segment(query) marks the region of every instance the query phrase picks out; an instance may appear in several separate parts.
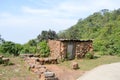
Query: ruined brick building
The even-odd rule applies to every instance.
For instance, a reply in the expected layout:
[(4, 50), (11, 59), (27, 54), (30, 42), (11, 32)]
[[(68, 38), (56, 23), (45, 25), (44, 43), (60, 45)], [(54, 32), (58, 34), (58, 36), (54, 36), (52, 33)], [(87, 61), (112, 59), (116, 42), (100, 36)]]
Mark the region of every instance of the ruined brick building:
[(62, 39), (58, 40), (48, 40), (48, 45), (50, 49), (51, 58), (52, 57), (63, 59), (66, 58), (70, 59), (74, 59), (75, 57), (79, 58), (83, 58), (87, 52), (92, 52), (93, 50), (93, 46), (92, 45), (93, 41), (91, 40), (71, 40)]

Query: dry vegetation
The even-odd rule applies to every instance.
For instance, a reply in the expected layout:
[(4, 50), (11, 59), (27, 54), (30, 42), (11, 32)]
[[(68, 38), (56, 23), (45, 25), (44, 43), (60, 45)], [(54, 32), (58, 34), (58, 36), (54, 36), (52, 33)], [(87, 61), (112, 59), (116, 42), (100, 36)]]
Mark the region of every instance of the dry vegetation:
[[(120, 57), (117, 56), (103, 56), (95, 59), (81, 59), (81, 60), (72, 60), (72, 61), (65, 61), (65, 62), (56, 65), (48, 65), (48, 68), (51, 68), (51, 70), (56, 71), (54, 70), (55, 68), (52, 68), (56, 66), (56, 69), (57, 71), (56, 72), (58, 72), (58, 75), (64, 79), (65, 76), (66, 76), (66, 79), (70, 78), (71, 79), (72, 78), (72, 80), (73, 80), (83, 74), (82, 73), (84, 73), (84, 71), (87, 71), (90, 70), (96, 67), (96, 66), (102, 65), (102, 64), (109, 64), (109, 63), (118, 62), (120, 61)], [(24, 60), (18, 57), (12, 57), (10, 59), (12, 63), (14, 63), (14, 65), (4, 66), (4, 65), (0, 65), (0, 80), (38, 80), (38, 76), (36, 74), (31, 72), (27, 69), (27, 67), (24, 61), (23, 61)], [(73, 61), (78, 62), (79, 65), (80, 67), (81, 68), (75, 71), (75, 70), (73, 70), (71, 69), (71, 64)], [(77, 74), (76, 75), (72, 75), (72, 74), (74, 74), (74, 73), (79, 73), (79, 75)], [(67, 74), (71, 74), (70, 76), (69, 75), (64, 75), (62, 73), (66, 74), (67, 73)], [(71, 75), (73, 76), (71, 77)], [(61, 73), (59, 74), (59, 73)], [(80, 72), (81, 72), (81, 73)], [(62, 76), (61, 76), (62, 75)]]
[(0, 80), (38, 80), (37, 76), (33, 73), (28, 70), (27, 67), (22, 59), (18, 57), (11, 57), (10, 60), (13, 64), (14, 65), (3, 66), (5, 65), (0, 65)]

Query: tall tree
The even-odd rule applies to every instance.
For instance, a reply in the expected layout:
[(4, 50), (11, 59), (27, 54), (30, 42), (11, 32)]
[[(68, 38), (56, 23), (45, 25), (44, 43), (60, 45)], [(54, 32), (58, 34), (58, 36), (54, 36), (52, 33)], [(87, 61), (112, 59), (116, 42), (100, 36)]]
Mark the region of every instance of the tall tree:
[(40, 42), (41, 41), (51, 39), (57, 39), (58, 37), (55, 31), (51, 30), (47, 31), (42, 31), (41, 34), (38, 35), (37, 38)]
[(37, 46), (37, 41), (34, 39), (31, 40), (27, 43), (31, 46)]

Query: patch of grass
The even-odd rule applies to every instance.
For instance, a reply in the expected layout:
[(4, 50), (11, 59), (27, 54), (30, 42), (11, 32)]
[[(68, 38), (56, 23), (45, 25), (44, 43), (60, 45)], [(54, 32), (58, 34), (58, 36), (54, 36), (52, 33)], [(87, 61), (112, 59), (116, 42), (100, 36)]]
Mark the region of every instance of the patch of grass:
[(120, 62), (120, 57), (116, 56), (100, 56), (100, 57), (93, 59), (83, 59), (77, 60), (77, 59), (70, 61), (66, 61), (62, 63), (58, 64), (58, 65), (62, 66), (66, 66), (66, 67), (71, 69), (71, 65), (72, 61), (78, 62), (80, 69), (78, 70), (84, 70), (85, 71), (90, 70), (96, 67), (104, 64), (108, 64), (116, 62)]
[[(9, 57), (11, 62), (15, 64), (14, 65), (6, 66), (0, 65), (0, 80), (39, 80), (38, 78), (38, 74), (37, 76), (36, 74), (31, 72), (32, 71), (29, 71), (24, 61), (22, 61), (24, 60), (18, 57)], [(97, 57), (96, 55), (96, 58), (92, 59), (84, 59), (76, 60), (78, 59), (67, 61), (61, 62), (61, 63), (56, 65), (60, 66), (64, 66), (68, 68), (68, 69), (72, 69), (71, 64), (73, 61), (78, 62), (80, 69), (78, 70), (86, 71), (90, 70), (100, 65), (104, 64), (108, 64), (116, 62), (120, 62), (120, 57), (116, 56), (101, 56)]]
[(25, 66), (25, 62), (23, 61), (24, 60), (18, 57), (9, 57), (11, 62), (15, 64), (13, 65), (7, 65), (9, 66), (0, 65), (0, 80), (38, 80), (38, 75), (35, 74), (28, 70), (26, 64)]

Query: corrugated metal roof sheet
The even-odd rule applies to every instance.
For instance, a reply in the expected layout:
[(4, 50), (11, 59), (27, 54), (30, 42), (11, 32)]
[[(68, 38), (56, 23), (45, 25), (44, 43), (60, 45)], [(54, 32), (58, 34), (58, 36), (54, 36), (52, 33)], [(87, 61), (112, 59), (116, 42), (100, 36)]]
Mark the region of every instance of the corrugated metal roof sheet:
[(84, 40), (72, 39), (58, 39), (58, 41), (67, 42), (71, 41), (74, 42), (94, 42), (91, 40)]

